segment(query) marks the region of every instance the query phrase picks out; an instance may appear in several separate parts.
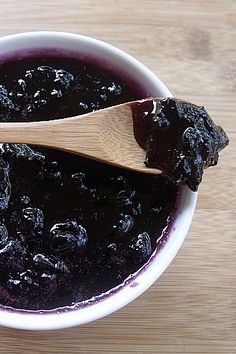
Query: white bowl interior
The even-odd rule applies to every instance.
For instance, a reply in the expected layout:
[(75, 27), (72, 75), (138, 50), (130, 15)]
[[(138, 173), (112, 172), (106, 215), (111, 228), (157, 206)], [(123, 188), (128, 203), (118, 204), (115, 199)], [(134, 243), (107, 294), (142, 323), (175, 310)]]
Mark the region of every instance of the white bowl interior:
[[(185, 187), (181, 189), (181, 194), (175, 217), (168, 231), (169, 236), (164, 247), (153, 255), (147, 265), (140, 270), (129, 280), (125, 286), (117, 287), (110, 296), (98, 298), (97, 301), (93, 301), (87, 306), (66, 312), (56, 312), (54, 311), (45, 313), (10, 311), (4, 309), (0, 309), (0, 325), (23, 329), (36, 330), (43, 330), (64, 328), (82, 324), (95, 320), (111, 313), (126, 305), (142, 293), (155, 282), (168, 266), (174, 258), (186, 236), (192, 219), (196, 204), (197, 194)], [(153, 96), (171, 96), (170, 92), (160, 80), (149, 70), (142, 64), (131, 56), (120, 50), (103, 42), (87, 37), (74, 34), (57, 32), (34, 32), (20, 34), (4, 37), (0, 39), (0, 47), (1, 57), (7, 56), (18, 51), (32, 50), (46, 48), (51, 48), (59, 50), (61, 54), (69, 52), (78, 53), (81, 59), (81, 53), (84, 58), (95, 57), (106, 66), (109, 65), (116, 68), (136, 82)]]

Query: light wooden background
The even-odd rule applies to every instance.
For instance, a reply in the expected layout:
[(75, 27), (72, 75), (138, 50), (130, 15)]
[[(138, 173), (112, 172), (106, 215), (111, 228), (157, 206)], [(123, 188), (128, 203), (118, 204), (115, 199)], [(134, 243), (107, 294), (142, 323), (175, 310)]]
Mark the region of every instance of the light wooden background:
[(55, 353), (60, 354), (86, 353), (109, 353), (152, 354), (156, 353), (195, 354), (203, 353), (236, 354), (236, 275), (236, 179), (235, 175), (236, 153), (236, 0), (68, 0), (0, 0), (0, 35), (33, 30), (52, 30), (69, 31), (92, 36), (110, 42), (138, 58), (156, 73), (166, 84), (175, 96), (190, 99), (205, 106), (219, 124), (223, 125), (231, 139), (231, 145), (222, 152), (219, 166), (206, 172), (200, 191), (196, 213), (187, 239), (177, 257), (159, 281), (146, 293), (127, 307), (109, 317), (81, 327), (68, 330), (36, 333), (0, 328), (0, 354)]

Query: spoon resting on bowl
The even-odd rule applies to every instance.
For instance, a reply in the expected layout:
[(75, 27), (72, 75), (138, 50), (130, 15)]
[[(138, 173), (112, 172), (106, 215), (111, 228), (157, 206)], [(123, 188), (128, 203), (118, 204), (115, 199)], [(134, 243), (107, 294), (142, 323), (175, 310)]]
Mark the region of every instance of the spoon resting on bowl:
[(196, 190), (201, 180), (203, 169), (217, 163), (219, 151), (227, 145), (229, 140), (222, 128), (215, 125), (204, 108), (175, 98), (149, 98), (143, 100), (126, 103), (82, 115), (69, 118), (36, 122), (0, 123), (0, 141), (10, 143), (23, 143), (59, 149), (123, 168), (144, 173), (159, 174), (163, 172), (167, 175), (176, 183), (186, 183), (192, 190)]

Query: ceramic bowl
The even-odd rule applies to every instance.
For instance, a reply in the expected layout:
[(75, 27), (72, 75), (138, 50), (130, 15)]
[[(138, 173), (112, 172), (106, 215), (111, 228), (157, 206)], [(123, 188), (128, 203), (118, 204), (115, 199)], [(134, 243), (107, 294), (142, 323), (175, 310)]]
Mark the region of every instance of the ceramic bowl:
[[(0, 309), (0, 325), (29, 330), (45, 330), (66, 328), (83, 324), (103, 317), (110, 314), (126, 305), (136, 298), (149, 288), (160, 276), (171, 263), (181, 246), (187, 234), (193, 215), (195, 209), (197, 194), (191, 191), (186, 187), (182, 187), (180, 191), (173, 220), (167, 231), (169, 235), (165, 244), (160, 250), (154, 252), (149, 261), (135, 274), (126, 281), (126, 283), (114, 289), (106, 296), (102, 295), (97, 298), (87, 302), (87, 305), (79, 308), (68, 311), (28, 312), (27, 311)], [(94, 58), (102, 65), (118, 70), (130, 80), (136, 83), (152, 96), (171, 96), (170, 92), (157, 76), (152, 73), (148, 68), (131, 56), (124, 52), (104, 42), (88, 37), (70, 33), (52, 32), (34, 32), (30, 33), (23, 33), (0, 38), (0, 58), (11, 56), (17, 53), (18, 57), (29, 51), (55, 49), (62, 55), (66, 55), (72, 52), (85, 60), (90, 57)]]

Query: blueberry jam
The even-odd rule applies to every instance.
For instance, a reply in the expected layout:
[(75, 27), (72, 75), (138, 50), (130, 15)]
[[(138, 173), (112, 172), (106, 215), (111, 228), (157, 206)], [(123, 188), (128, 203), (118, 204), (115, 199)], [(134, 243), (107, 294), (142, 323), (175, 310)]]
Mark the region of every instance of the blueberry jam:
[[(44, 310), (73, 305), (105, 292), (117, 286), (146, 263), (157, 246), (157, 238), (159, 247), (165, 240), (163, 230), (169, 225), (177, 196), (177, 188), (170, 180), (163, 176), (157, 177), (132, 173), (58, 150), (38, 148), (21, 144), (3, 144), (0, 153), (0, 305), (9, 307), (31, 310)], [(123, 79), (94, 65), (89, 65), (76, 59), (51, 57), (28, 57), (16, 62), (12, 60), (0, 64), (0, 121), (30, 121), (61, 118), (81, 114), (142, 97), (142, 90), (131, 86)]]
[(204, 108), (173, 98), (165, 98), (163, 99), (150, 99), (131, 104), (133, 114), (134, 126), (134, 134), (137, 141), (142, 148), (146, 150), (146, 158), (144, 162), (147, 167), (153, 167), (161, 169), (175, 184), (187, 184), (191, 190), (197, 191), (199, 185), (205, 168), (216, 165), (218, 161), (219, 153), (229, 142), (227, 135), (220, 126), (216, 126)]

